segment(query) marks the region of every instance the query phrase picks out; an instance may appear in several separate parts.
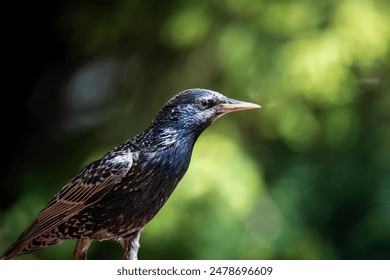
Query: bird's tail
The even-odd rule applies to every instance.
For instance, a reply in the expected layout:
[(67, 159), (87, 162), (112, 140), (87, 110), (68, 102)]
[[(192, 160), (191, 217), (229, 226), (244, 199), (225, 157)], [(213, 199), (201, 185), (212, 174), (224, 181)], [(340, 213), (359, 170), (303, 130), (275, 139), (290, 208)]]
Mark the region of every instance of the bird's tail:
[(4, 252), (0, 259), (3, 260), (11, 259), (15, 257), (25, 253), (25, 250), (27, 254), (27, 252), (24, 245), (18, 242), (15, 242)]
[(3, 260), (12, 259), (20, 255), (30, 253), (39, 249), (60, 243), (63, 240), (55, 239), (50, 239), (39, 237), (38, 237), (31, 240), (25, 240), (22, 238), (19, 239), (8, 248), (3, 254), (0, 258), (1, 259)]

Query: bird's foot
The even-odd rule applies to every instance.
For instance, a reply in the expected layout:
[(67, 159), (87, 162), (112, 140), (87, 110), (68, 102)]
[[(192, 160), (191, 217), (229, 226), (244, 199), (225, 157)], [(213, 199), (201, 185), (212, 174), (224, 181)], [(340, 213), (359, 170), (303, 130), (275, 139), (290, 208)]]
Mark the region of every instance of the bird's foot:
[(138, 252), (140, 245), (139, 241), (141, 232), (142, 229), (133, 234), (130, 238), (126, 239), (122, 242), (122, 246), (124, 247), (124, 251), (123, 258), (125, 260), (137, 260), (138, 258)]

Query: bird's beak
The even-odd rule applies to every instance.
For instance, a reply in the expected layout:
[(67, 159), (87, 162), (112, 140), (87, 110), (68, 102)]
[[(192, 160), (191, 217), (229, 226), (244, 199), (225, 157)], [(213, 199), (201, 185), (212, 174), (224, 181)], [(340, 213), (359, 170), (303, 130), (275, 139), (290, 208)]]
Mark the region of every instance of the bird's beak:
[(228, 102), (219, 105), (221, 114), (224, 114), (236, 111), (253, 109), (260, 108), (261, 108), (261, 106), (253, 103), (245, 102), (237, 100), (232, 99), (228, 99)]

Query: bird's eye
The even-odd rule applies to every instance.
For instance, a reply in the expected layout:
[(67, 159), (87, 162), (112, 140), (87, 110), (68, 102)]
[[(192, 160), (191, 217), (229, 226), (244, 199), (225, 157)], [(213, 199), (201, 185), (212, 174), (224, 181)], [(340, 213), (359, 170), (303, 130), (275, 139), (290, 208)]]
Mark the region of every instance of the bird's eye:
[(206, 109), (210, 108), (214, 106), (214, 102), (211, 100), (202, 100), (200, 103), (201, 107), (205, 109)]

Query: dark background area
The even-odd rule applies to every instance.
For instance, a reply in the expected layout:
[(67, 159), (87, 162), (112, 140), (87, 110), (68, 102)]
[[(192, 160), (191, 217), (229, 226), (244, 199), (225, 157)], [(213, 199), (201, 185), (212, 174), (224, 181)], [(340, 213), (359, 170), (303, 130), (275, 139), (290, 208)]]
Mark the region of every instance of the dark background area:
[[(390, 243), (390, 109), (389, 78), (390, 7), (387, 1), (218, 1), (85, 1), (68, 1), (8, 3), (3, 7), (2, 32), (1, 116), (3, 121), (0, 211), (0, 251), (4, 250), (17, 238), (55, 193), (84, 166), (124, 140), (143, 130), (163, 104), (173, 95), (187, 88), (199, 87), (212, 89), (234, 98), (262, 104), (261, 110), (233, 114), (220, 119), (207, 130), (197, 143), (188, 173), (165, 207), (146, 228), (141, 238), (140, 259), (389, 259)], [(26, 259), (71, 259), (74, 242), (70, 241), (20, 258)], [(120, 248), (112, 242), (94, 243), (89, 257), (97, 259), (120, 258)]]
[[(58, 81), (66, 72), (66, 58), (68, 54), (66, 45), (59, 37), (54, 24), (58, 16), (61, 2), (51, 2), (25, 3), (7, 3), (2, 11), (15, 17), (2, 17), (1, 23), (3, 28), (1, 91), (1, 102), (3, 106), (2, 115), (4, 132), (3, 137), (3, 158), (1, 171), (2, 185), (2, 191), (6, 193), (0, 197), (2, 210), (4, 210), (12, 205), (18, 197), (18, 169), (30, 159), (25, 157), (41, 146), (44, 146), (52, 123), (59, 119), (56, 113), (56, 102), (48, 93), (58, 91)], [(44, 107), (48, 116), (47, 122), (37, 116), (36, 112), (32, 111), (31, 104), (37, 85), (41, 79), (59, 65), (64, 66), (61, 70), (60, 77), (52, 77), (58, 80), (48, 80), (45, 86), (46, 90), (42, 89), (39, 94), (45, 97), (38, 106)], [(36, 139), (39, 134), (40, 139)]]

